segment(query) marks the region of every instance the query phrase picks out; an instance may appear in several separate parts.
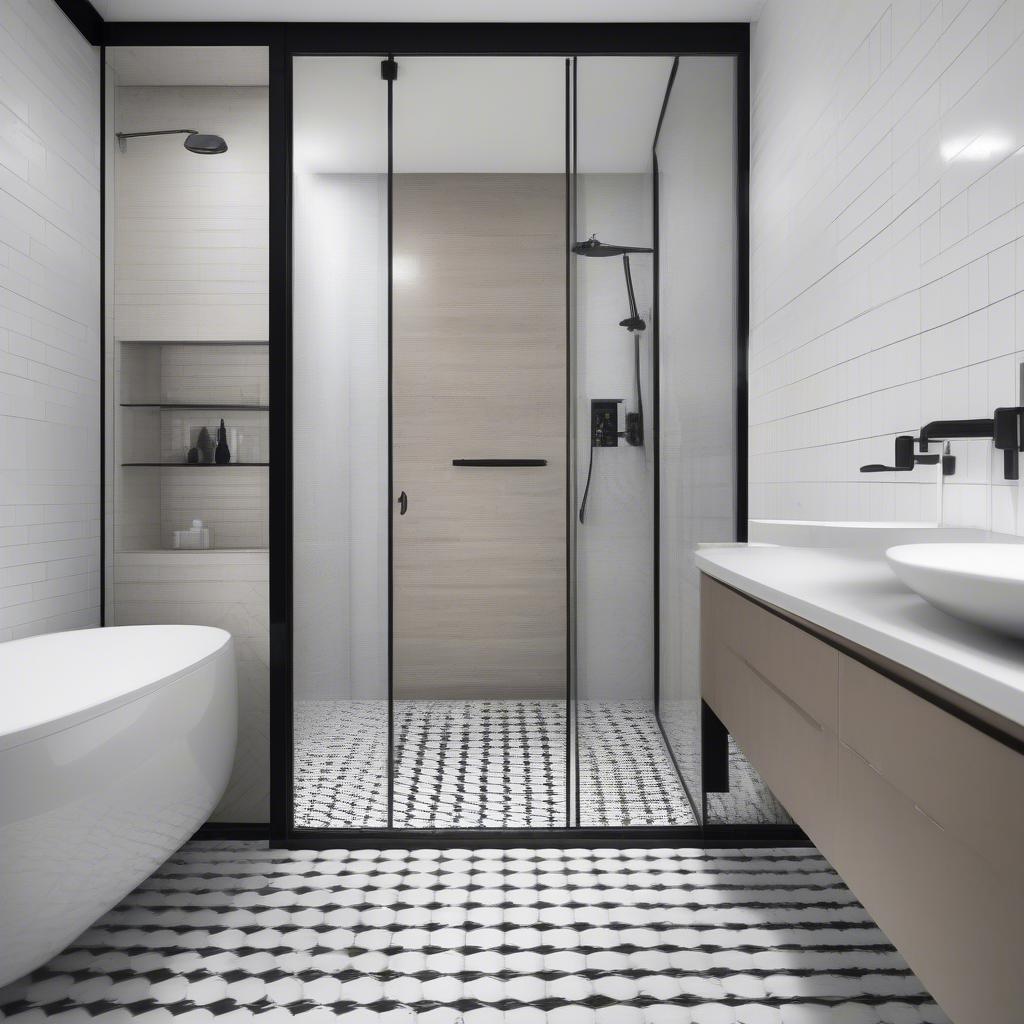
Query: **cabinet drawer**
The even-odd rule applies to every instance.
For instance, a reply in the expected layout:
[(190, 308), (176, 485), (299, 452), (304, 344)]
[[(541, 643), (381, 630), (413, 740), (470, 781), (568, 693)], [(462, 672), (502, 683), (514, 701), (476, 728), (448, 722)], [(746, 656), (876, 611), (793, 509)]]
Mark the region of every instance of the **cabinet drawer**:
[(841, 742), (838, 749), (838, 794), (834, 853), (830, 859), (848, 885), (949, 1015), (962, 1024), (1019, 1024), (1024, 998), (1024, 933), (1021, 922), (1024, 910), (1019, 873), (1009, 880), (1002, 872), (993, 872), (980, 856), (934, 822), (852, 750)]
[(704, 699), (722, 720), (757, 771), (793, 817), (828, 858), (832, 847), (835, 782), (836, 739), (834, 734), (816, 722), (784, 694), (775, 689), (729, 649), (719, 645), (716, 651), (714, 670), (705, 681)]
[(718, 583), (711, 590), (716, 642), (727, 647), (803, 709), (816, 721), (835, 732), (837, 723), (838, 651), (806, 632)]
[(995, 868), (1008, 873), (1021, 874), (1024, 857), (1024, 755), (1018, 753), (860, 663), (843, 655), (840, 664), (840, 738), (945, 830), (976, 851)]

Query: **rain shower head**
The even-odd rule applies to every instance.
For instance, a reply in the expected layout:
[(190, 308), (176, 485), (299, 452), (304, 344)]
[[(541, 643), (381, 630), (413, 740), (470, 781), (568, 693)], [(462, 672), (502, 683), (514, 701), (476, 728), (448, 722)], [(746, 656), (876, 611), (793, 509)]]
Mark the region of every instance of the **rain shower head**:
[(198, 154), (215, 155), (226, 152), (228, 147), (224, 139), (217, 135), (194, 132), (188, 135), (184, 142), (185, 149)]
[(131, 138), (178, 134), (185, 134), (184, 147), (191, 152), (203, 155), (214, 155), (226, 152), (228, 148), (224, 139), (217, 135), (200, 133), (193, 129), (175, 129), (167, 130), (126, 133), (118, 132), (116, 135), (121, 152), (126, 152), (126, 140)]
[(632, 253), (654, 253), (653, 248), (617, 245), (599, 241), (595, 235), (588, 240), (575, 243), (572, 247), (572, 252), (577, 255), (589, 257), (605, 257), (620, 256)]

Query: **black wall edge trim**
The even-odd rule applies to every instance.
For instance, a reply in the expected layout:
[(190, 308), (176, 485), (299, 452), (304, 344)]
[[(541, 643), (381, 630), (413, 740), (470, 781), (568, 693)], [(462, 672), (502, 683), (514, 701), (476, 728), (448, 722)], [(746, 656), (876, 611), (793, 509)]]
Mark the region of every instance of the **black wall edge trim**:
[(286, 849), (490, 849), (545, 848), (559, 849), (686, 848), (702, 849), (739, 847), (812, 846), (811, 840), (795, 825), (729, 825), (700, 827), (694, 826), (627, 828), (610, 827), (604, 828), (573, 827), (567, 828), (427, 830), (411, 829), (321, 830), (295, 830), (287, 844), (271, 840), (271, 847)]
[(101, 16), (89, 0), (54, 0), (55, 4), (66, 16), (85, 39), (94, 46), (99, 46), (103, 44), (105, 23)]
[(677, 54), (738, 54), (749, 47), (749, 23), (677, 22), (664, 23), (492, 22), (483, 23), (417, 22), (339, 22), (102, 22), (102, 40), (108, 45), (267, 45), (274, 36), (286, 36), (290, 54), (354, 54), (407, 55), (506, 54), (562, 56), (612, 54), (644, 54), (658, 56)]
[(271, 826), (269, 822), (263, 823), (206, 822), (192, 836), (192, 841), (231, 840), (260, 841), (269, 841), (271, 837)]

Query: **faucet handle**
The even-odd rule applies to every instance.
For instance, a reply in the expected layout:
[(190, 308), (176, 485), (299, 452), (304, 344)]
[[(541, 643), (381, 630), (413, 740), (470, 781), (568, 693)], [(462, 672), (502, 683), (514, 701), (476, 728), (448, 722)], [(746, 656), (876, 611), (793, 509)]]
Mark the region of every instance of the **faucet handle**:
[(895, 442), (895, 468), (903, 470), (912, 470), (915, 464), (914, 451), (914, 438), (909, 435), (901, 435), (896, 437)]
[(995, 410), (993, 416), (993, 441), (995, 448), (1003, 451), (1004, 467), (1004, 479), (1016, 481), (1019, 477), (1019, 456), (1024, 440), (1024, 407), (1002, 407)]
[(860, 472), (878, 472), (911, 471), (920, 457), (915, 457), (914, 448), (914, 438), (909, 435), (900, 435), (895, 438), (895, 454), (894, 465), (890, 466), (879, 464), (871, 464), (860, 467)]

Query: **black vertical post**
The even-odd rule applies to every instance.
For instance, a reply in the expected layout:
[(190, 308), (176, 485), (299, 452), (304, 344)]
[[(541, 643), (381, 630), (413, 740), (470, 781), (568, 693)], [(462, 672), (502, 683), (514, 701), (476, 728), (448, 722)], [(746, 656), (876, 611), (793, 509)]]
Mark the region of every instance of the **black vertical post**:
[[(575, 506), (574, 477), (575, 469), (572, 422), (574, 418), (572, 376), (576, 370), (573, 358), (573, 302), (571, 249), (574, 218), (575, 90), (576, 58), (566, 58), (565, 65), (565, 278), (566, 413), (565, 420), (566, 442), (566, 624), (566, 827), (572, 827), (572, 808), (576, 808), (577, 824), (579, 813), (578, 769), (574, 789), (573, 768), (575, 761), (573, 743), (579, 740), (574, 724), (576, 697), (573, 674), (576, 627), (575, 619), (574, 554)], [(576, 799), (569, 799), (574, 792)]]
[(701, 700), (701, 743), (703, 792), (729, 792), (728, 730), (708, 704)]
[(749, 333), (749, 199), (750, 125), (749, 43), (736, 55), (737, 179), (736, 187), (737, 223), (737, 341), (736, 364), (737, 389), (736, 396), (736, 466), (735, 535), (737, 541), (746, 542), (748, 535), (748, 355)]
[(660, 502), (661, 498), (660, 421), (661, 390), (660, 385), (660, 215), (659, 172), (657, 146), (679, 65), (679, 57), (675, 56), (673, 61), (662, 102), (652, 144), (651, 158), (652, 218), (652, 300), (651, 359), (652, 400), (650, 439), (652, 448), (653, 474), (652, 556), (653, 658), (653, 697), (655, 717), (661, 728), (660, 705), (660, 618)]
[(106, 538), (107, 506), (106, 483), (107, 438), (106, 339), (106, 139), (106, 46), (99, 46), (100, 70), (100, 203), (99, 288), (99, 402), (100, 410), (99, 453), (99, 518), (100, 522), (99, 549), (99, 563), (100, 627), (106, 626), (106, 601), (107, 597), (106, 560), (107, 549)]
[(394, 83), (398, 74), (398, 66), (392, 53), (381, 64), (381, 73), (387, 88), (387, 316), (388, 430), (387, 446), (388, 456), (388, 629), (387, 650), (388, 664), (387, 727), (388, 731), (387, 754), (387, 827), (392, 828), (394, 824), (394, 769), (395, 761), (394, 712), (394, 491), (393, 468), (393, 229), (394, 123), (393, 113)]
[(293, 688), (292, 665), (293, 532), (292, 515), (293, 477), (290, 445), (292, 432), (291, 259), (292, 248), (290, 206), (292, 143), (292, 70), (285, 29), (279, 30), (269, 47), (269, 324), (270, 465), (269, 510), (270, 623), (270, 838), (275, 844), (287, 844), (293, 827)]

